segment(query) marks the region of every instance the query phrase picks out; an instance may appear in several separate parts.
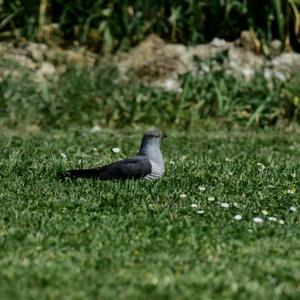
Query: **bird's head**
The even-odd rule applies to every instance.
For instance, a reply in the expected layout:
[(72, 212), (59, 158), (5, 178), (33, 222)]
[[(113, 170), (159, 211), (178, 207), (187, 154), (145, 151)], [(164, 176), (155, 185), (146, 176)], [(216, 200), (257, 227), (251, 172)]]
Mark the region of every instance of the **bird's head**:
[(145, 132), (145, 133), (143, 137), (143, 142), (149, 144), (156, 144), (160, 145), (162, 139), (166, 137), (167, 137), (167, 135), (157, 130), (152, 130), (154, 131), (149, 131)]

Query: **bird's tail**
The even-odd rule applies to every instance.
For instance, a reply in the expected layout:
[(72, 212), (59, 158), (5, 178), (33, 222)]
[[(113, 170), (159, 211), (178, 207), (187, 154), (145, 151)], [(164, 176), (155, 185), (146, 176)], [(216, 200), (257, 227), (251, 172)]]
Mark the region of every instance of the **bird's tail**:
[(63, 180), (64, 179), (71, 178), (69, 179), (84, 178), (95, 178), (99, 176), (99, 169), (97, 173), (95, 169), (80, 169), (78, 170), (70, 170), (63, 172), (58, 172), (57, 174), (58, 178)]

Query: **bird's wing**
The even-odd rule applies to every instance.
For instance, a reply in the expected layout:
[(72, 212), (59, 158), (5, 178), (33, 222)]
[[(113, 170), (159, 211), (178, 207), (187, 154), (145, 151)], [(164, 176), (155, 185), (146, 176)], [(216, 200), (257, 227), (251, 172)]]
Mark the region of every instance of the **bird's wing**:
[(72, 178), (94, 178), (103, 180), (122, 179), (137, 179), (142, 178), (151, 173), (151, 164), (148, 158), (144, 156), (137, 156), (120, 161), (104, 166), (98, 168), (75, 170), (70, 170), (58, 175), (63, 178), (67, 177)]

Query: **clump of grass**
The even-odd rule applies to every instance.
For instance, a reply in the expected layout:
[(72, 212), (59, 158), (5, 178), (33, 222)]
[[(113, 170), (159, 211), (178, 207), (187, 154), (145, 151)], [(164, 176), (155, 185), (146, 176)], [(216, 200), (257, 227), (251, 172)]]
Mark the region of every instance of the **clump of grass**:
[(285, 104), (285, 112), (287, 115), (287, 117), (297, 123), (300, 122), (300, 74), (298, 73), (285, 83), (281, 94), (282, 100)]
[(198, 78), (188, 74), (183, 77), (183, 86), (186, 92), (182, 94), (184, 98), (182, 107), (180, 113), (181, 120), (189, 120), (190, 124), (197, 124), (200, 118), (212, 117), (218, 120), (222, 120), (226, 123), (235, 123), (249, 126), (253, 125), (262, 126), (267, 126), (276, 123), (279, 118), (283, 117), (281, 101), (279, 96), (281, 87), (280, 83), (276, 84), (271, 90), (269, 87), (269, 82), (265, 78), (261, 72), (257, 72), (251, 81), (247, 82), (240, 78), (227, 74), (224, 70), (220, 69), (216, 70), (212, 68), (210, 71), (206, 72), (202, 78)]

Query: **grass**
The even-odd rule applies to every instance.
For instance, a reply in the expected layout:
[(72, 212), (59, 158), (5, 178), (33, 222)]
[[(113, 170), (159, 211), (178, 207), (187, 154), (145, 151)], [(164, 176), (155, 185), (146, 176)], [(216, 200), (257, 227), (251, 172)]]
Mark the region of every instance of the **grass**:
[[(50, 130), (28, 134), (6, 129), (1, 131), (0, 180), (0, 299), (150, 299), (299, 299), (300, 264), (299, 259), (300, 251), (299, 212), (300, 170), (299, 166), (300, 140), (299, 134), (282, 132), (273, 130), (241, 131), (236, 130), (179, 132), (171, 131), (162, 148), (166, 159), (166, 174), (162, 180), (155, 182), (142, 181), (106, 182), (85, 180), (58, 182), (55, 176), (56, 171), (73, 167), (83, 167), (106, 163), (135, 153), (140, 142), (141, 130), (103, 131), (92, 134), (87, 127), (82, 129)], [(123, 151), (115, 155), (110, 149), (119, 145)], [(265, 221), (261, 224), (255, 224), (252, 219), (259, 216)], [(198, 214), (191, 204), (197, 204), (204, 214)], [(268, 216), (273, 216), (285, 223), (268, 221)], [(233, 218), (237, 213), (243, 216), (242, 220), (236, 222)], [(220, 206), (224, 201), (230, 205), (227, 209)], [(290, 210), (291, 205), (299, 209), (295, 213)], [(215, 201), (208, 201), (208, 197), (215, 197)], [(266, 217), (263, 210), (269, 212)]]

